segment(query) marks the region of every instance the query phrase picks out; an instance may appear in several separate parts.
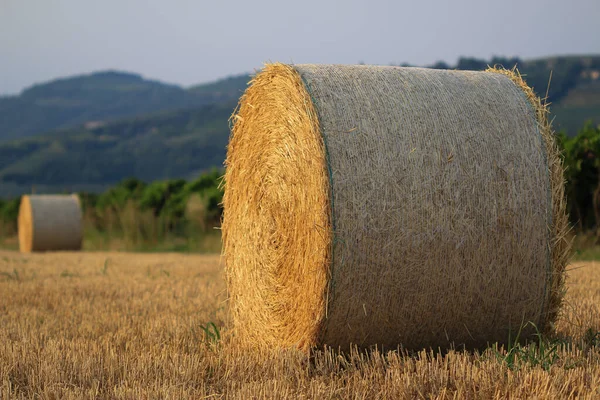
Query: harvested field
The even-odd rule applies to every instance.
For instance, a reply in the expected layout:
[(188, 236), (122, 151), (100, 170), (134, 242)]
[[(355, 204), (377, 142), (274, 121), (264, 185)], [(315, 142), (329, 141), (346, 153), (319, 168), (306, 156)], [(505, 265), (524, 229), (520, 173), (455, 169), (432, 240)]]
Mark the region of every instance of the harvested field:
[(558, 324), (559, 340), (545, 340), (541, 346), (515, 347), (509, 351), (491, 348), (480, 354), (452, 351), (445, 355), (426, 352), (408, 355), (395, 353), (341, 356), (331, 352), (320, 353), (309, 359), (297, 350), (268, 354), (252, 354), (234, 345), (230, 335), (226, 299), (226, 287), (219, 256), (171, 254), (89, 253), (22, 254), (4, 251), (0, 255), (0, 398), (124, 398), (133, 399), (156, 398), (298, 398), (599, 398), (600, 391), (600, 262), (575, 263), (569, 267), (566, 302)]

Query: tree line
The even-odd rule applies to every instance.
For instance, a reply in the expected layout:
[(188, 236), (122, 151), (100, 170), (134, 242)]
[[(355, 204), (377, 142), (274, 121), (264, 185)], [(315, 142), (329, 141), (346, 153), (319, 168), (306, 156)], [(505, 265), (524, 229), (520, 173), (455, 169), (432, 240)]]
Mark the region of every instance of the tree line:
[(600, 238), (600, 125), (594, 127), (591, 123), (587, 123), (576, 136), (570, 137), (563, 133), (557, 134), (557, 141), (562, 154), (565, 171), (565, 194), (571, 223), (576, 232), (592, 231)]
[[(135, 178), (126, 179), (103, 193), (99, 194), (80, 192), (80, 197), (86, 228), (102, 233), (125, 233), (131, 240), (156, 242), (168, 235), (183, 236), (190, 235), (190, 230), (196, 233), (207, 232), (219, 226), (222, 213), (222, 198), (223, 194), (221, 182), (223, 170), (214, 169), (201, 175), (195, 180), (174, 179), (147, 183)], [(575, 232), (592, 232), (600, 238), (600, 127), (588, 123), (574, 136), (568, 136), (563, 132), (556, 134), (557, 143), (560, 149), (565, 169), (565, 194), (567, 201), (567, 208), (571, 223)], [(0, 200), (0, 218), (1, 236), (14, 235), (17, 231), (17, 220), (20, 197), (9, 200)]]
[[(163, 240), (168, 236), (197, 236), (209, 232), (220, 225), (222, 209), (221, 205), (223, 192), (220, 185), (223, 170), (215, 168), (192, 181), (176, 179), (147, 183), (136, 178), (128, 178), (101, 194), (82, 192), (78, 193), (83, 213), (84, 228), (87, 235), (90, 231), (98, 235), (121, 236), (133, 246), (143, 243), (155, 244)], [(10, 200), (0, 200), (0, 235), (5, 236), (16, 235), (18, 212), (21, 196)]]

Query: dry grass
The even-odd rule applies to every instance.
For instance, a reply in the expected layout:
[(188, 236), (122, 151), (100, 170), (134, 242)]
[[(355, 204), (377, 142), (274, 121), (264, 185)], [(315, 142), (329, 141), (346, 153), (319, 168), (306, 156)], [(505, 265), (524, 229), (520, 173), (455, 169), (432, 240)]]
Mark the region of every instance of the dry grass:
[[(578, 263), (570, 267), (564, 313), (557, 324), (561, 340), (543, 342), (542, 346), (514, 347), (508, 352), (491, 348), (481, 354), (452, 351), (445, 355), (426, 352), (410, 355), (397, 353), (343, 356), (330, 352), (320, 353), (309, 359), (297, 350), (259, 354), (244, 350), (235, 344), (229, 329), (224, 278), (218, 256), (166, 254), (89, 253), (22, 254), (5, 251), (0, 255), (0, 398), (128, 398), (133, 399), (158, 398), (353, 398), (598, 398), (600, 392), (600, 263)], [(219, 329), (220, 341), (212, 323)]]

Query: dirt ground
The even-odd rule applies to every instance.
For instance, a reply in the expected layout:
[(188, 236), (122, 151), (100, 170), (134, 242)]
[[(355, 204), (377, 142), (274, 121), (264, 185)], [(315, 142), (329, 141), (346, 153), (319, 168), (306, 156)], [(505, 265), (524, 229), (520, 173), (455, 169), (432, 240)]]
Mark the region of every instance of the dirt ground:
[(491, 348), (482, 353), (453, 352), (443, 355), (425, 351), (410, 356), (396, 352), (342, 355), (329, 351), (317, 351), (312, 358), (293, 350), (258, 353), (238, 348), (229, 330), (223, 269), (218, 255), (155, 254), (74, 252), (23, 255), (12, 251), (0, 251), (0, 398), (125, 398), (129, 399), (164, 398), (491, 398), (600, 398), (600, 263), (575, 263), (569, 267), (568, 294), (558, 328), (559, 339), (510, 351)]

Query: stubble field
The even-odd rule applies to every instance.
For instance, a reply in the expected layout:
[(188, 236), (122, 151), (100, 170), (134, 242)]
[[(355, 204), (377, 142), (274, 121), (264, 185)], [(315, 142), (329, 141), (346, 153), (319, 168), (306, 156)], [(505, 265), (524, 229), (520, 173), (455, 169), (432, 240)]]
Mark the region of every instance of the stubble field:
[(166, 398), (442, 398), (600, 398), (600, 262), (578, 262), (569, 267), (567, 300), (558, 327), (558, 336), (524, 347), (490, 348), (480, 353), (453, 351), (443, 354), (425, 351), (415, 354), (400, 352), (341, 355), (331, 351), (317, 351), (310, 358), (295, 350), (260, 352), (240, 348), (230, 333), (226, 302), (227, 294), (219, 256), (171, 254), (97, 253), (61, 253), (22, 255), (16, 252), (0, 251), (0, 398), (42, 398), (46, 399), (95, 398), (159, 399)]

